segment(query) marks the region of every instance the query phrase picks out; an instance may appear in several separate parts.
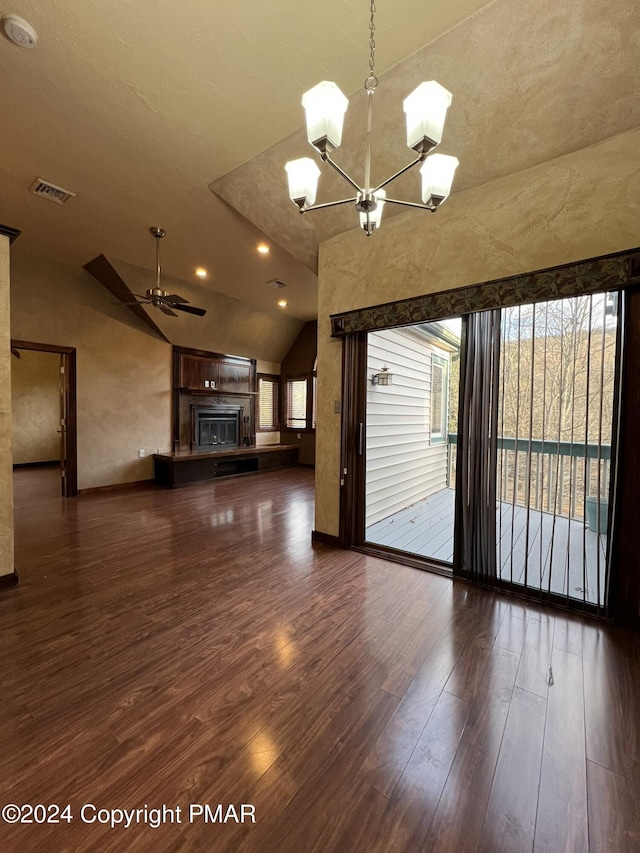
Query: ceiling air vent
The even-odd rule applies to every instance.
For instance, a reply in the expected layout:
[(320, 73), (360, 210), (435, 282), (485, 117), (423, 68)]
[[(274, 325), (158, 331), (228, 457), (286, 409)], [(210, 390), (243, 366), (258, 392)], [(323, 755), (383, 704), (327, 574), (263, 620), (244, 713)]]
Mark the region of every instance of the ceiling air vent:
[(30, 191), (39, 196), (61, 205), (65, 204), (71, 197), (75, 197), (76, 194), (38, 177), (31, 186)]
[(276, 278), (276, 279), (269, 280), (266, 282), (268, 285), (272, 285), (280, 289), (288, 287), (288, 286), (285, 282), (281, 280)]

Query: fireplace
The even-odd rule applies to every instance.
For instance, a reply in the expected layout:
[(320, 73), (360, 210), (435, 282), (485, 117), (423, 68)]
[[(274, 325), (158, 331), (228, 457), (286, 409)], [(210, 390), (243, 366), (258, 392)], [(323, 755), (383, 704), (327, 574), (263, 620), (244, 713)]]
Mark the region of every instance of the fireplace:
[(220, 406), (213, 408), (202, 408), (194, 406), (192, 410), (194, 415), (193, 422), (194, 429), (193, 436), (193, 445), (196, 450), (218, 450), (230, 449), (241, 446), (241, 439), (242, 407), (228, 406)]

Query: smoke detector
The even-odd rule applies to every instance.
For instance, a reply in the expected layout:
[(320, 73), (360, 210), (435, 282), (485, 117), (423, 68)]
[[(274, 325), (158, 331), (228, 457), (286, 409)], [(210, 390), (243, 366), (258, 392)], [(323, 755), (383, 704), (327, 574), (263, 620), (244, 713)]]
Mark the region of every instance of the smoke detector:
[(36, 31), (28, 22), (16, 15), (12, 14), (7, 14), (2, 17), (1, 21), (2, 29), (6, 37), (12, 42), (18, 46), (23, 48), (32, 49), (36, 47), (38, 38)]
[(30, 187), (30, 191), (39, 196), (47, 199), (57, 204), (64, 205), (70, 198), (75, 197), (76, 194), (45, 180), (37, 177)]

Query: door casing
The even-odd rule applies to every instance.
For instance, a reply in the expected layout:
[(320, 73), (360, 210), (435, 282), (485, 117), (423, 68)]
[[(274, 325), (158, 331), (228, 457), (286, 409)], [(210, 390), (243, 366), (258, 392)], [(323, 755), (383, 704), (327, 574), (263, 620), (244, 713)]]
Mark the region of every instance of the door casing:
[(76, 385), (76, 348), (59, 345), (52, 345), (12, 339), (11, 344), (12, 349), (54, 353), (60, 354), (61, 360), (61, 371), (60, 375), (61, 385), (60, 406), (61, 416), (60, 420), (61, 452), (61, 493), (63, 497), (74, 497), (78, 494), (77, 471), (77, 408)]

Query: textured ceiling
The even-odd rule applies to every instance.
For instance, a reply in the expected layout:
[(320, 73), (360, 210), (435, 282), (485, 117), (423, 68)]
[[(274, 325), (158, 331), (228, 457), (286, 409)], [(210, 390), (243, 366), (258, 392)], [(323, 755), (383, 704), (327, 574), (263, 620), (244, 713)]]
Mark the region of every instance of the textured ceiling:
[[(424, 79), (436, 79), (454, 94), (439, 151), (458, 156), (460, 163), (454, 183), (454, 191), (479, 185), (585, 147), (640, 125), (640, 7), (636, 0), (539, 0), (535, 3), (498, 0), (381, 76), (374, 104), (373, 180), (380, 182), (412, 159), (404, 137), (403, 99)], [(215, 182), (211, 188), (312, 269), (316, 269), (318, 243), (358, 225), (356, 213), (350, 206), (300, 215), (288, 198), (283, 168), (286, 160), (315, 155), (302, 129)], [(351, 100), (345, 123), (342, 147), (333, 156), (357, 181), (362, 181), (366, 96), (361, 88)], [(350, 187), (327, 167), (323, 167), (316, 203), (351, 196)], [(420, 175), (415, 170), (386, 188), (389, 196), (419, 201)], [(404, 209), (386, 205), (383, 219)], [(436, 216), (447, 216), (446, 203)]]
[[(335, 79), (347, 94), (359, 88), (368, 66), (368, 3), (364, 0), (286, 0), (239, 3), (235, 0), (135, 0), (15, 0), (1, 11), (21, 15), (36, 28), (40, 39), (36, 50), (22, 50), (0, 37), (0, 222), (21, 229), (23, 249), (79, 266), (101, 253), (148, 269), (154, 266), (154, 245), (147, 228), (155, 223), (167, 229), (161, 256), (166, 274), (192, 281), (194, 266), (202, 265), (211, 271), (206, 287), (271, 310), (278, 296), (264, 282), (277, 277), (288, 283), (286, 313), (305, 321), (316, 314), (316, 278), (312, 271), (315, 247), (295, 256), (288, 235), (280, 235), (280, 196), (256, 200), (256, 187), (246, 180), (236, 194), (260, 207), (244, 212), (262, 225), (255, 226), (207, 189), (210, 184), (293, 133), (301, 124), (300, 94), (321, 79)], [(377, 70), (387, 70), (485, 5), (483, 0), (395, 0), (379, 3)], [(37, 176), (78, 193), (64, 208), (31, 195), (27, 189)], [(254, 249), (265, 231), (271, 235), (272, 251), (268, 257), (258, 256)], [(280, 164), (271, 184), (280, 188), (284, 180)]]

